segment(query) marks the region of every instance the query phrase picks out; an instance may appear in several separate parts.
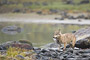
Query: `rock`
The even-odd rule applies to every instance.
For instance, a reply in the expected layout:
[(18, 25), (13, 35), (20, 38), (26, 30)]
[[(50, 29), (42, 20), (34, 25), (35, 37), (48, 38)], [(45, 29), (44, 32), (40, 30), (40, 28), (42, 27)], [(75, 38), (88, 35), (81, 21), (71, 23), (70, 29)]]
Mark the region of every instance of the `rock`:
[(46, 52), (42, 55), (44, 56), (51, 57), (51, 53), (50, 52)]
[(42, 14), (42, 11), (38, 11), (35, 13), (39, 14)]
[(28, 44), (32, 46), (32, 43), (30, 41), (26, 40), (22, 40), (24, 39), (17, 41), (24, 44)]
[(74, 33), (77, 39), (77, 41), (75, 45), (75, 47), (82, 48), (90, 48), (90, 27), (86, 28), (80, 29)]
[(67, 0), (66, 3), (67, 4), (74, 4), (74, 1), (72, 0)]
[(47, 52), (47, 50), (43, 49), (40, 51), (43, 53)]
[(34, 46), (34, 50), (41, 50), (41, 48), (35, 47)]
[(22, 60), (26, 59), (21, 55), (17, 55), (16, 57)]
[(58, 13), (58, 10), (56, 9), (50, 9), (49, 11), (52, 13)]
[(6, 50), (7, 48), (5, 46), (1, 45), (0, 46), (0, 50)]
[(58, 48), (58, 44), (54, 43), (50, 43), (48, 44), (44, 45), (46, 46), (42, 46), (43, 48), (48, 49), (54, 48)]
[[(9, 41), (5, 43), (4, 42), (1, 46), (0, 44), (1, 48), (1, 49), (5, 49), (4, 50), (9, 48), (10, 47), (14, 47), (26, 49), (32, 50), (33, 48), (32, 44), (27, 41), (21, 41), (23, 42), (19, 41), (21, 42), (17, 41)], [(4, 48), (2, 48), (2, 47), (3, 47)]]
[(15, 13), (19, 13), (20, 11), (20, 9), (16, 8), (15, 10), (14, 8), (12, 12)]
[(80, 58), (83, 60), (84, 59), (88, 60), (89, 58), (90, 60), (89, 56), (90, 58), (90, 49), (84, 49), (86, 50), (82, 49), (78, 50), (69, 49), (67, 48), (66, 50), (62, 52), (60, 51), (50, 49), (48, 50), (43, 49), (44, 52), (40, 52), (40, 53), (36, 55), (37, 59), (37, 60), (41, 60), (39, 59), (44, 60), (76, 60)]
[(83, 0), (78, 4), (88, 4), (89, 2), (89, 0)]
[(67, 53), (68, 52), (73, 53), (73, 49), (68, 49)]
[(41, 50), (35, 50), (34, 48), (34, 52), (38, 54), (42, 53), (41, 52)]
[(82, 54), (81, 56), (84, 58), (90, 57), (88, 54)]
[(72, 31), (72, 33), (75, 33), (77, 31)]
[(63, 56), (65, 59), (68, 55), (69, 54), (64, 54)]
[(66, 18), (71, 19), (75, 19), (77, 18), (73, 16), (69, 16)]
[(62, 17), (56, 17), (55, 20), (64, 20), (64, 18)]
[(74, 46), (74, 50), (79, 50), (79, 48), (75, 47)]
[(89, 48), (90, 48), (90, 41), (89, 43), (88, 39), (84, 38), (86, 39), (80, 39), (80, 40), (76, 42), (75, 47), (82, 48), (82, 49)]
[(58, 54), (55, 53), (57, 52), (52, 52), (51, 55), (53, 58), (57, 58)]
[(79, 19), (78, 22), (82, 22), (83, 21)]
[(83, 14), (76, 17), (79, 18), (77, 19), (83, 18), (86, 16)]
[(34, 48), (28, 44), (21, 44), (15, 43), (11, 45), (13, 47), (25, 49), (32, 50)]

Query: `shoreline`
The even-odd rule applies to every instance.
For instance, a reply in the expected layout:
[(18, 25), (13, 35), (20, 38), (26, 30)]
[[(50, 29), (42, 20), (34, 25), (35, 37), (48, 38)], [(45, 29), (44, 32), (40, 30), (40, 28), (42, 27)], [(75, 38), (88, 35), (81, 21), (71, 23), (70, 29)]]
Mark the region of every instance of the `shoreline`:
[[(55, 19), (55, 17), (62, 17), (59, 15), (45, 15), (31, 14), (0, 14), (0, 22), (13, 22), (26, 23), (35, 23), (46, 24), (50, 23), (51, 24), (55, 23), (60, 24), (68, 24), (81, 25), (90, 25), (89, 21), (90, 23), (90, 19), (85, 19), (87, 20), (83, 19), (65, 19), (63, 20)], [(80, 21), (79, 22), (79, 20), (80, 20)]]

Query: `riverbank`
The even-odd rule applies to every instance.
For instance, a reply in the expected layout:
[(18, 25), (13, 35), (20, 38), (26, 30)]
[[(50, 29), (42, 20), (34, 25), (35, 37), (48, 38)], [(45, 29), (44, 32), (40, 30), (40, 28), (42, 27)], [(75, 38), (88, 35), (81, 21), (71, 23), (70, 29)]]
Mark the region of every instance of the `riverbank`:
[(7, 14), (0, 14), (0, 22), (14, 22), (27, 23), (39, 23), (43, 24), (47, 23), (51, 23), (64, 24), (71, 24), (84, 25), (90, 25), (89, 21), (90, 23), (90, 19), (69, 19), (65, 18), (64, 20), (60, 19), (54, 19), (57, 17), (61, 18), (60, 17), (62, 16), (60, 15), (44, 15), (32, 14), (34, 13), (30, 14), (16, 14), (18, 13), (14, 14), (11, 13)]

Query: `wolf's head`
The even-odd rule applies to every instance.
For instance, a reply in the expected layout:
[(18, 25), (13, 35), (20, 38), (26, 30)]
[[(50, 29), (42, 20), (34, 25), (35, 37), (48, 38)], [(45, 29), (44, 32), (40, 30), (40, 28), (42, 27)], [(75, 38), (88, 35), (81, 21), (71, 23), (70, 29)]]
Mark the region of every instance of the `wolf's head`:
[(55, 31), (54, 34), (53, 38), (55, 42), (59, 37), (60, 39), (61, 33), (60, 29), (59, 29)]

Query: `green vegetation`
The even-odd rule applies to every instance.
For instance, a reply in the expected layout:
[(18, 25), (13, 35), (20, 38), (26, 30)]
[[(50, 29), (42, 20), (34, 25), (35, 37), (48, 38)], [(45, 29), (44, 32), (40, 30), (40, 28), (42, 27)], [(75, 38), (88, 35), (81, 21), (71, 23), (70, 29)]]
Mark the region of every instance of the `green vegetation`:
[[(21, 49), (21, 48), (10, 47), (6, 52), (7, 53), (0, 54), (0, 60), (33, 60), (32, 57), (34, 55), (35, 55), (34, 51), (32, 50)], [(28, 51), (28, 55), (27, 53)]]
[[(74, 4), (75, 2), (74, 6), (73, 4), (66, 4), (62, 1), (64, 0), (6, 0), (11, 2), (15, 2), (18, 4), (11, 4), (7, 5), (9, 4), (3, 5), (3, 7), (12, 8), (17, 8), (21, 9), (26, 8), (24, 9), (28, 8), (26, 9), (32, 9), (37, 10), (35, 9), (39, 10), (48, 9), (46, 10), (53, 9), (64, 10), (77, 11), (85, 11), (90, 10), (90, 3), (88, 4), (84, 4), (78, 5), (78, 3), (81, 3), (79, 2), (83, 0), (74, 0)], [(24, 7), (23, 3), (29, 3), (30, 2), (34, 3), (33, 4), (25, 6)], [(48, 5), (43, 5), (43, 3), (44, 2)], [(1, 0), (1, 1), (2, 1), (3, 0)], [(67, 0), (65, 0), (65, 1), (66, 1)], [(35, 3), (36, 3), (36, 4), (35, 5)]]

